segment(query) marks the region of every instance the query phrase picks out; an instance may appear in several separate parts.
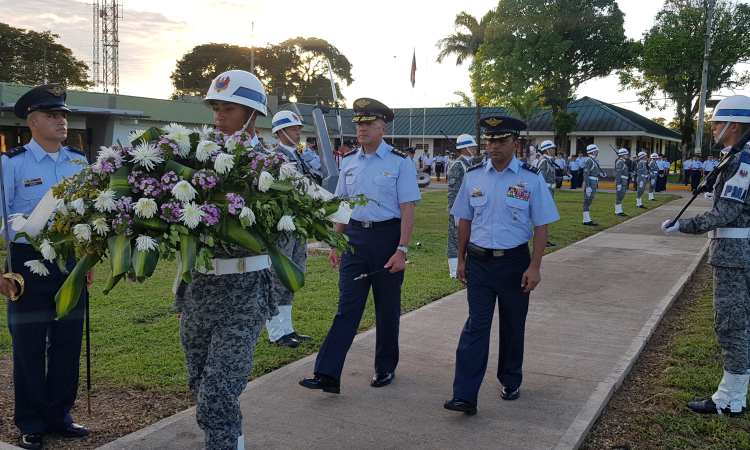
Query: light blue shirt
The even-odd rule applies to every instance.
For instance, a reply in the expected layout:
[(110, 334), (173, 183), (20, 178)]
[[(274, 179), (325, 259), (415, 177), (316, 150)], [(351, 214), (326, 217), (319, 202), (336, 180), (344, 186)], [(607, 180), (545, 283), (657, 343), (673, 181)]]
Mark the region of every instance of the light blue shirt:
[(712, 171), (718, 164), (718, 162), (714, 160), (709, 160), (711, 161), (706, 161), (703, 166), (705, 171), (708, 172)]
[[(6, 202), (9, 216), (13, 214), (21, 214), (30, 215), (47, 191), (67, 177), (72, 175), (81, 170), (83, 166), (68, 163), (74, 159), (86, 160), (85, 156), (72, 152), (62, 145), (56, 162), (41, 146), (32, 139), (25, 147), (27, 151), (10, 158), (6, 155), (2, 156), (2, 166), (5, 188)], [(10, 228), (10, 240), (12, 241), (16, 233)], [(23, 238), (17, 241), (27, 243)]]
[(376, 151), (368, 156), (361, 148), (346, 155), (341, 161), (341, 170), (335, 194), (341, 197), (351, 197), (362, 193), (372, 201), (363, 206), (356, 205), (351, 215), (353, 220), (378, 222), (401, 217), (400, 203), (417, 202), (421, 200), (421, 196), (416, 178), (416, 169), (409, 157), (403, 157), (392, 152), (393, 147), (382, 141)]
[(700, 161), (693, 160), (691, 164), (691, 168), (695, 170), (701, 170), (703, 167), (703, 163)]
[(692, 169), (693, 167), (693, 160), (688, 160), (683, 164), (683, 168), (686, 169)]
[(569, 164), (569, 167), (571, 171), (575, 171), (579, 170), (579, 164), (577, 160), (571, 160)]
[(565, 169), (565, 168), (567, 165), (565, 158), (557, 158), (556, 160), (555, 158), (555, 162), (559, 167), (561, 169)]
[(452, 215), (471, 221), (471, 231), (470, 242), (484, 248), (499, 249), (513, 248), (528, 242), (533, 236), (532, 226), (542, 226), (560, 219), (554, 201), (542, 176), (523, 168), (521, 164), (514, 156), (507, 168), (501, 172), (496, 171), (491, 161), (485, 161), (481, 167), (468, 171), (451, 210)]
[(586, 158), (584, 157), (580, 157), (576, 158), (576, 161), (579, 165), (579, 167), (583, 167), (583, 165), (585, 161)]

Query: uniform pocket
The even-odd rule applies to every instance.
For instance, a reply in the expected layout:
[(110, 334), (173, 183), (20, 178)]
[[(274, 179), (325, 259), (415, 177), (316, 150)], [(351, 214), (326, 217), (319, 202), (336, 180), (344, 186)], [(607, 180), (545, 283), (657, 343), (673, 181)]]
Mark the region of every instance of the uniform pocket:
[(382, 175), (378, 175), (374, 177), (373, 182), (378, 186), (380, 194), (380, 201), (386, 200), (391, 198), (396, 199), (396, 190), (397, 178)]
[(17, 188), (17, 193), (20, 198), (27, 201), (40, 200), (46, 193), (48, 189), (46, 186), (39, 184), (41, 185), (29, 186), (21, 186)]
[(477, 196), (475, 197), (470, 197), (470, 204), (474, 212), (473, 220), (481, 220), (482, 216), (485, 212), (487, 203), (487, 197), (483, 196)]
[(715, 326), (715, 330), (717, 334), (723, 334), (740, 331), (743, 332), (746, 328), (746, 316), (742, 306), (738, 305), (736, 308), (730, 307), (721, 307), (714, 310)]

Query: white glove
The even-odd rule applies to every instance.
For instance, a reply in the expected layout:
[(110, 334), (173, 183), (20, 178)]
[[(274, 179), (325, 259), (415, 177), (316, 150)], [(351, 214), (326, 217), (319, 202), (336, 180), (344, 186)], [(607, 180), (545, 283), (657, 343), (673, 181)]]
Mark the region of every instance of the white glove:
[(600, 178), (606, 178), (606, 173), (603, 173), (603, 172), (599, 174)]
[(704, 197), (709, 200), (712, 200), (714, 195), (712, 192), (706, 192), (705, 194), (704, 192)]
[(446, 209), (446, 212), (449, 213), (450, 213), (451, 209), (451, 208), (449, 205)]
[(461, 217), (455, 216), (454, 217), (454, 222), (456, 227), (458, 227), (459, 226), (460, 218)]
[(667, 228), (671, 221), (672, 220), (666, 220), (662, 225), (662, 229), (667, 235), (671, 235), (675, 234), (679, 232), (679, 221), (678, 219), (672, 227)]

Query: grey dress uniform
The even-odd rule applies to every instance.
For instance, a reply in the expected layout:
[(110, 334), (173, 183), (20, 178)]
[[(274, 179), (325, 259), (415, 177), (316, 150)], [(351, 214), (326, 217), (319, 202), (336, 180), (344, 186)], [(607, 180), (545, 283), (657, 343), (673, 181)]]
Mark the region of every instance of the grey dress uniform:
[[(462, 184), (467, 170), (471, 162), (463, 156), (459, 156), (451, 167), (447, 175), (448, 187), (447, 199), (448, 207), (448, 212), (452, 208)], [(446, 254), (449, 260), (449, 268), (451, 273), (451, 277), (455, 277), (456, 270), (450, 261), (455, 259), (457, 264), (458, 253), (457, 234), (457, 225), (458, 219), (451, 214), (449, 218), (447, 250)]]
[(651, 194), (655, 193), (657, 180), (658, 180), (660, 171), (659, 166), (656, 160), (652, 160), (648, 166), (650, 174), (649, 181), (649, 193)]
[(624, 198), (626, 194), (628, 187), (629, 171), (627, 161), (623, 158), (619, 158), (615, 164), (615, 176), (616, 194), (616, 198), (615, 205), (621, 205)]
[(637, 166), (636, 170), (637, 178), (637, 198), (640, 199), (645, 191), (646, 185), (650, 177), (650, 173), (649, 169), (648, 164), (645, 160), (639, 160)]
[(556, 182), (556, 164), (550, 155), (543, 155), (537, 167), (543, 177), (551, 195), (554, 197), (554, 190)]
[(594, 199), (598, 185), (598, 180), (601, 170), (598, 161), (590, 156), (585, 159), (584, 168), (584, 184), (585, 188), (584, 193), (583, 212), (589, 212), (590, 206)]

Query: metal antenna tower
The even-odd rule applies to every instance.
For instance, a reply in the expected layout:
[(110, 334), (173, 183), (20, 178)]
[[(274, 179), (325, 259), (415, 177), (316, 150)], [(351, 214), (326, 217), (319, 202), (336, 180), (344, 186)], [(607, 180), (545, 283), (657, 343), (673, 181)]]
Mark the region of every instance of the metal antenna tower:
[(103, 88), (104, 92), (119, 93), (119, 46), (118, 23), (121, 18), (120, 7), (117, 0), (102, 0), (102, 6), (100, 10), (102, 43), (103, 51)]
[(93, 21), (93, 51), (92, 76), (94, 88), (98, 89), (101, 83), (100, 74), (100, 18), (101, 14), (100, 9), (99, 0), (95, 0), (92, 5)]

